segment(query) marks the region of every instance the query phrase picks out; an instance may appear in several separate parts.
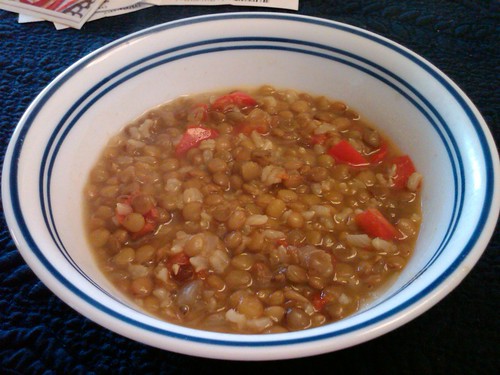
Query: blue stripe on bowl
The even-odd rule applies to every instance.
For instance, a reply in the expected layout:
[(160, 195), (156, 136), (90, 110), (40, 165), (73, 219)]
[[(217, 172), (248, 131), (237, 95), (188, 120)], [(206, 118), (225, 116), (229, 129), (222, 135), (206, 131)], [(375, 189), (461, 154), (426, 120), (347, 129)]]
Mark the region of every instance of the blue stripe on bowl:
[[(55, 278), (73, 293), (101, 311), (135, 327), (173, 337), (219, 345), (248, 346), (281, 345), (304, 342), (341, 335), (373, 324), (400, 312), (435, 290), (458, 266), (471, 251), (478, 239), (491, 210), (491, 203), (487, 201), (493, 194), (494, 181), (492, 156), (480, 123), (475, 117), (473, 111), (462, 97), (435, 68), (398, 46), (379, 37), (351, 27), (323, 20), (284, 15), (256, 13), (252, 14), (228, 14), (190, 19), (153, 28), (122, 39), (102, 49), (77, 63), (55, 81), (53, 85), (40, 99), (26, 118), (13, 149), (13, 161), (10, 174), (10, 184), (13, 208), (18, 225), (33, 253)], [(316, 24), (356, 34), (395, 51), (417, 64), (442, 84), (464, 109), (472, 122), (482, 146), (487, 169), (486, 199), (473, 235), (458, 257), (449, 268), (417, 295), (408, 300), (402, 305), (389, 311), (383, 315), (357, 326), (320, 335), (293, 340), (280, 340), (271, 342), (261, 341), (246, 343), (230, 340), (214, 340), (195, 337), (159, 329), (131, 319), (115, 312), (97, 302), (74, 286), (49, 263), (29, 233), (20, 208), (17, 184), (18, 160), (22, 150), (23, 141), (40, 110), (55, 93), (57, 89), (94, 59), (107, 53), (130, 40), (175, 27), (209, 21), (239, 18), (277, 19)], [(403, 81), (388, 72), (378, 69), (399, 81), (401, 85), (418, 97), (439, 121), (451, 144), (446, 143), (441, 128), (431, 121), (445, 143), (452, 165), (459, 170), (454, 171), (456, 196), (461, 191), (460, 197), (455, 196), (455, 212), (449, 224), (448, 233), (440, 247), (439, 251), (443, 250), (456, 225), (463, 202), (463, 168), (458, 150), (449, 130), (435, 110), (416, 92)], [(65, 255), (69, 257), (60, 240), (53, 222), (50, 204), (50, 173), (60, 144), (77, 120), (73, 119), (69, 127), (63, 130), (63, 135), (51, 150), (46, 149), (44, 164), (48, 162), (48, 168), (42, 167), (42, 180), (40, 186), (40, 197), (43, 207), (48, 208), (46, 223), (51, 231), (56, 244)], [(163, 51), (135, 63), (106, 78), (103, 83), (110, 83), (103, 91), (89, 90), (78, 104), (74, 105), (67, 114), (68, 119), (86, 99), (96, 92), (90, 101), (93, 102), (133, 75), (138, 75), (139, 69), (129, 73), (128, 77), (112, 82), (118, 74), (125, 73), (134, 66), (167, 53)], [(59, 133), (66, 125), (62, 120), (51, 138), (51, 143), (55, 142)], [(301, 53), (312, 53), (293, 46), (290, 51)], [(221, 50), (220, 49), (199, 51), (190, 54), (208, 53)], [(334, 50), (327, 46), (315, 46), (331, 52)], [(427, 118), (432, 119), (431, 115), (418, 106)], [(299, 41), (292, 41), (297, 45), (310, 43)], [(394, 89), (403, 94), (399, 87), (392, 85)], [(339, 58), (335, 57), (336, 61), (350, 63)], [(368, 74), (374, 75), (374, 72), (364, 68)], [(86, 108), (80, 108), (79, 117), (83, 112)], [(324, 58), (334, 58), (325, 53)], [(360, 61), (358, 56), (348, 56)], [(186, 55), (176, 59), (189, 57), (190, 53)], [(170, 59), (166, 59), (160, 63), (167, 63)], [(288, 39), (281, 43), (290, 43)], [(340, 55), (343, 51), (334, 51)], [(142, 69), (149, 69), (153, 66), (149, 66)], [(264, 46), (254, 46), (261, 49)], [(186, 45), (177, 49), (182, 50)], [(384, 82), (389, 83), (384, 77)]]

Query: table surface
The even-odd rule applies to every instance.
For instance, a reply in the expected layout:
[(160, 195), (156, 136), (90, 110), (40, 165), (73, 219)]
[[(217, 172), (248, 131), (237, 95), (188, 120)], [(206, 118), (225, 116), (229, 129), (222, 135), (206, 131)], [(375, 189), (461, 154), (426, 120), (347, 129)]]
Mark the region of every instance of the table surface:
[[(141, 373), (251, 373), (263, 368), (262, 363), (212, 360), (171, 353), (137, 343), (107, 330), (83, 317), (62, 302), (39, 281), (20, 256), (7, 230), (2, 209), (0, 212), (0, 374)], [(348, 349), (307, 358), (264, 363), (269, 372), (319, 373), (382, 374), (500, 374), (499, 301), (500, 234), (498, 229), (476, 266), (459, 286), (429, 311), (400, 328), (376, 339)], [(416, 1), (394, 0), (301, 0), (298, 14), (316, 16), (351, 24), (387, 37), (409, 48), (430, 61), (459, 85), (476, 105), (488, 124), (498, 145), (500, 141), (499, 110), (499, 60), (500, 2), (496, 0), (422, 0)], [(172, 6), (150, 8), (138, 12), (88, 23), (80, 30), (71, 29), (56, 31), (51, 23), (17, 24), (17, 15), (0, 10), (0, 156), (2, 160), (11, 134), (22, 114), (39, 92), (67, 67), (92, 51), (123, 36), (150, 26), (186, 17), (222, 12), (277, 10), (249, 7), (215, 6)]]

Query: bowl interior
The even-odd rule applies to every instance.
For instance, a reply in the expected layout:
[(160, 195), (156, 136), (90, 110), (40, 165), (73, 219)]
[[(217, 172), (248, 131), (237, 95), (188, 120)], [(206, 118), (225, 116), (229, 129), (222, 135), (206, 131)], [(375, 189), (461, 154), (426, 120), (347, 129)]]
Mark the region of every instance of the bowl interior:
[[(443, 240), (443, 223), (449, 223), (456, 203), (454, 197), (457, 193), (453, 175), (453, 170), (446, 147), (440, 136), (439, 131), (412, 102), (376, 77), (342, 62), (303, 53), (276, 50), (266, 51), (250, 49), (218, 52), (208, 52), (157, 65), (138, 73), (132, 73), (126, 81), (108, 89), (97, 88), (99, 98), (83, 111), (77, 112), (79, 117), (62, 142), (53, 166), (51, 189), (53, 216), (61, 241), (69, 255), (90, 278), (113, 291), (98, 269), (89, 253), (87, 241), (84, 232), (73, 228), (83, 228), (82, 202), (81, 195), (90, 170), (104, 146), (124, 125), (148, 109), (182, 95), (214, 91), (224, 88), (237, 88), (267, 84), (282, 88), (291, 88), (344, 101), (360, 111), (363, 117), (369, 120), (396, 142), (404, 152), (411, 155), (418, 169), (425, 177), (425, 186), (423, 192), (423, 226), (415, 255), (397, 282), (385, 293), (390, 295), (392, 291), (409, 282), (428, 263)], [(71, 184), (63, 184), (58, 182), (70, 178)], [(450, 189), (441, 189), (444, 183)], [(246, 77), (242, 80), (241, 75), (243, 70)], [(217, 68), (208, 70), (207, 66)]]

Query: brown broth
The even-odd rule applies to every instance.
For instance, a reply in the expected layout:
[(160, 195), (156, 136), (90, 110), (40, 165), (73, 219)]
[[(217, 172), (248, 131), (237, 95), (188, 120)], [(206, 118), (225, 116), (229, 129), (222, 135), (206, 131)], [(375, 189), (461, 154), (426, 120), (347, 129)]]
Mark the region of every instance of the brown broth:
[(279, 333), (316, 327), (339, 320), (355, 312), (404, 268), (412, 254), (420, 225), (420, 188), (422, 178), (395, 145), (344, 103), (295, 91), (265, 86), (242, 93), (213, 93), (179, 98), (149, 111), (128, 125), (110, 141), (90, 174), (84, 197), (86, 230), (99, 266), (112, 283), (136, 304), (155, 316), (173, 323), (205, 330), (238, 333)]

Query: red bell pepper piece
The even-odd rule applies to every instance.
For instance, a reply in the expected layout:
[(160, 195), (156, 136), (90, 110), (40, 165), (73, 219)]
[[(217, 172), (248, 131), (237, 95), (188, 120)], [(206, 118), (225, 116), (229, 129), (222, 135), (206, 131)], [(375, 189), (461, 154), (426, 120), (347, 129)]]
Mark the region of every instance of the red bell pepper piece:
[(216, 138), (219, 134), (216, 130), (197, 126), (187, 128), (182, 137), (179, 143), (177, 144), (175, 152), (178, 157), (184, 154), (190, 149), (198, 146), (203, 140)]
[(395, 164), (396, 170), (395, 174), (393, 177), (394, 188), (402, 189), (406, 187), (409, 178), (416, 170), (412, 161), (408, 155), (402, 155), (404, 156), (396, 157), (393, 161), (394, 166)]
[(224, 111), (230, 107), (235, 106), (241, 109), (246, 107), (255, 106), (257, 103), (257, 101), (249, 95), (245, 93), (241, 92), (234, 92), (229, 94), (221, 96), (215, 100), (211, 107), (214, 110), (220, 111)]
[[(145, 219), (145, 223), (141, 230), (137, 232), (131, 234), (132, 239), (136, 239), (154, 231), (157, 227), (159, 215), (156, 207), (152, 207), (149, 211), (142, 215)], [(132, 213), (132, 209), (131, 205), (134, 198), (141, 193), (136, 192), (129, 195), (126, 195), (119, 198), (119, 203), (129, 206), (129, 209)], [(118, 207), (115, 210), (115, 217), (118, 224), (122, 224), (125, 219), (126, 215), (118, 212)]]
[(388, 153), (388, 147), (386, 143), (383, 143), (378, 150), (371, 154), (370, 153), (369, 159), (371, 164), (377, 164), (383, 161), (387, 155)]
[(152, 232), (157, 228), (159, 215), (158, 214), (158, 210), (154, 207), (153, 207), (146, 213), (143, 216), (145, 220), (145, 223), (142, 229), (139, 231), (131, 234), (132, 239), (136, 239), (141, 237)]
[(312, 297), (311, 302), (316, 311), (321, 311), (324, 307), (330, 300), (331, 298), (328, 297), (322, 293), (315, 293)]
[(148, 212), (143, 215), (146, 221), (155, 222), (157, 221), (159, 216), (158, 211), (156, 208), (157, 207), (152, 207)]
[(171, 269), (175, 264), (180, 265), (180, 266), (189, 264), (189, 256), (184, 253), (185, 252), (182, 252), (175, 254), (168, 259), (167, 264), (166, 264), (168, 269)]
[(154, 231), (155, 230), (157, 226), (155, 222), (147, 221), (146, 221), (144, 225), (140, 231), (133, 233), (131, 233), (131, 236), (134, 240), (139, 238)]
[(366, 158), (358, 151), (346, 140), (342, 140), (336, 144), (329, 149), (328, 152), (338, 163), (351, 165), (352, 166), (364, 166), (369, 164)]
[(359, 214), (355, 216), (355, 220), (358, 226), (367, 234), (371, 237), (378, 237), (386, 240), (390, 240), (395, 239), (399, 237), (399, 233), (397, 229), (375, 208), (368, 208), (368, 209)]
[(194, 274), (194, 267), (190, 264), (189, 260), (190, 258), (183, 252), (174, 255), (168, 259), (166, 266), (170, 273), (171, 277), (178, 281), (185, 281), (192, 278)]

